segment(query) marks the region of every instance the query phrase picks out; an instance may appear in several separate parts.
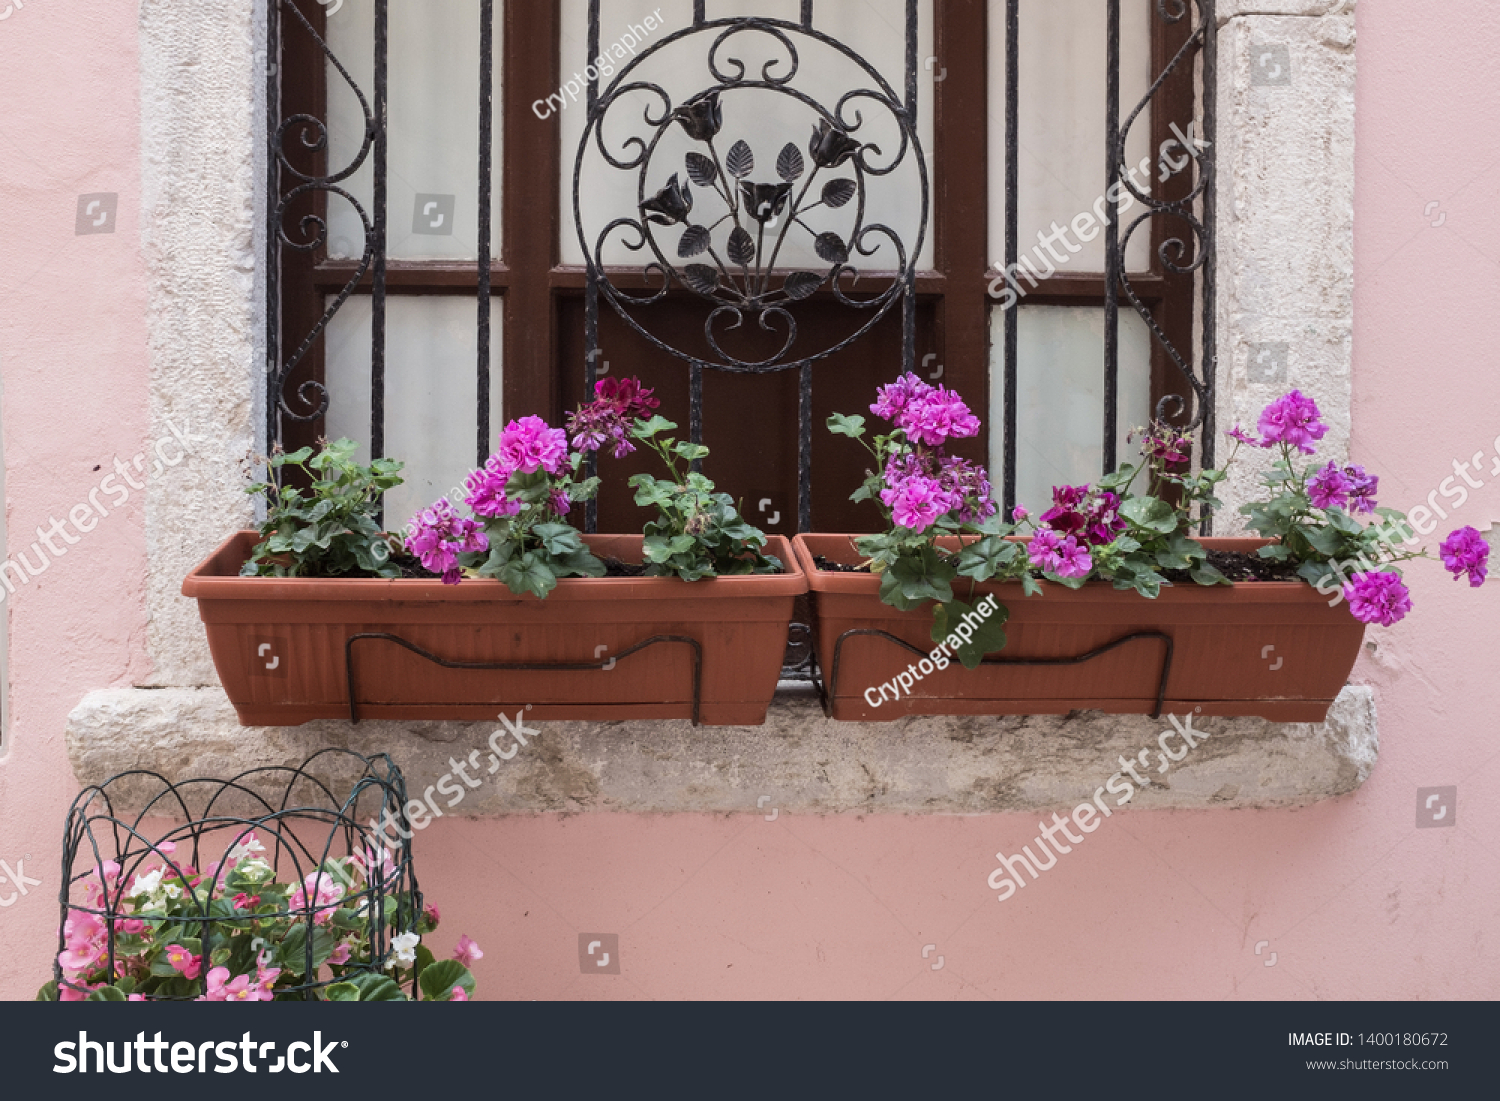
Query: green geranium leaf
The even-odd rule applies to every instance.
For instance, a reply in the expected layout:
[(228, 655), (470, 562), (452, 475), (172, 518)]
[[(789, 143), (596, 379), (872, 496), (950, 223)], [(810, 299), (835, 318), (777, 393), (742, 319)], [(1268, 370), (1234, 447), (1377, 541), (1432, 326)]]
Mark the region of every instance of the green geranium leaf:
[(1197, 584), (1206, 586), (1217, 585), (1231, 585), (1232, 583), (1223, 573), (1210, 563), (1204, 562), (1191, 569), (1191, 576)]
[(538, 524), (531, 530), (540, 539), (543, 547), (549, 554), (564, 557), (586, 549), (581, 535), (577, 530), (566, 524)]
[(1119, 510), (1122, 516), (1140, 526), (1166, 534), (1173, 532), (1178, 528), (1178, 514), (1167, 502), (1151, 497), (1131, 497), (1122, 504)]
[(1009, 616), (1009, 610), (1000, 604), (993, 613), (987, 616), (974, 607), (957, 600), (935, 606), (934, 611), (934, 624), (931, 636), (933, 641), (941, 643), (954, 636), (966, 616), (969, 620), (970, 638), (966, 641), (956, 638), (958, 644), (954, 649), (955, 655), (966, 668), (972, 670), (981, 665), (986, 655), (1003, 649), (1008, 641), (1004, 626)]
[(544, 600), (557, 585), (557, 577), (540, 556), (533, 552), (525, 552), (519, 557), (506, 562), (500, 571), (499, 578), (514, 594), (521, 595), (532, 593)]
[(865, 434), (866, 419), (862, 416), (848, 416), (840, 414), (834, 414), (829, 418), (828, 428), (831, 433), (858, 439)]
[(361, 1000), (361, 993), (359, 987), (352, 982), (338, 982), (325, 988), (324, 993), (326, 1000), (336, 1002), (353, 1002)]

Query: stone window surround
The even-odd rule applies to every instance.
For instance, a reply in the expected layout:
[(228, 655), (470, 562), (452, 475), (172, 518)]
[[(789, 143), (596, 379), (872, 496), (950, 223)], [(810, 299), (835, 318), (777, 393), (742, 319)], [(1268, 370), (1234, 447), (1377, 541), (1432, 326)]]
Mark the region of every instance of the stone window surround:
[[(146, 504), (148, 648), (155, 669), (145, 685), (89, 693), (68, 717), (67, 748), (78, 780), (90, 784), (129, 768), (152, 767), (174, 778), (227, 775), (268, 763), (293, 763), (328, 745), (393, 756), (418, 794), (451, 769), (449, 759), (486, 744), (493, 724), (371, 722), (252, 730), (239, 727), (213, 669), (195, 604), (180, 595), (181, 581), (235, 522), (252, 522), (243, 469), (263, 420), (263, 256), (265, 0), (240, 10), (143, 0), (140, 6), (143, 249), (150, 278), (151, 432), (160, 436), (168, 419), (197, 440), (187, 460), (152, 483)], [(1168, 725), (1148, 719), (1099, 716), (910, 719), (888, 724), (832, 724), (805, 694), (779, 696), (764, 728), (693, 729), (688, 723), (545, 723), (536, 747), (464, 802), (464, 815), (547, 810), (964, 813), (1063, 808), (1085, 800), (1112, 774), (1117, 755), (1134, 756)], [(1350, 423), (1353, 270), (1354, 0), (1219, 0), (1218, 417), (1223, 427), (1252, 422), (1263, 404), (1292, 383), (1316, 395), (1332, 428), (1323, 447), (1331, 457), (1347, 455)], [(1214, 736), (1131, 803), (1140, 809), (1297, 806), (1351, 792), (1369, 776), (1379, 749), (1372, 690), (1350, 686), (1322, 724), (1275, 724), (1255, 719), (1199, 720)], [(1231, 514), (1255, 475), (1252, 462), (1236, 473), (1225, 495)], [(1268, 51), (1290, 60), (1290, 83), (1255, 68)]]

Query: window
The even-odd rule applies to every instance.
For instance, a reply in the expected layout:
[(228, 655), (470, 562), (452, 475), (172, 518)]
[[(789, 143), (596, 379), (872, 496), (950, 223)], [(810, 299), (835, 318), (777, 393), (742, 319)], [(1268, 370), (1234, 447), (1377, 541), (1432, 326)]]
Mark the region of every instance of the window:
[[(279, 210), (270, 330), (274, 392), (267, 433), (292, 448), (321, 435), (348, 435), (409, 461), (409, 485), (386, 502), (392, 527), (453, 486), (491, 449), (502, 419), (536, 412), (556, 422), (585, 395), (585, 258), (572, 219), (573, 164), (587, 115), (588, 0), (346, 0), (333, 10), (311, 0), (272, 0), (272, 32), (282, 42), (271, 194)], [(1207, 239), (1193, 230), (1209, 158), (1192, 156), (1204, 126), (1195, 118), (1203, 0), (868, 0), (614, 0), (601, 6), (598, 47), (637, 41), (632, 53), (703, 20), (749, 15), (811, 25), (864, 55), (898, 88), (905, 77), (907, 12), (916, 15), (917, 131), (929, 179), (931, 212), (916, 274), (915, 363), (987, 413), (988, 438), (972, 441), (967, 456), (991, 462), (997, 489), (1031, 505), (1043, 504), (1051, 484), (1092, 479), (1163, 400), (1179, 422), (1206, 412), (1192, 382), (1207, 268), (1196, 271)], [(790, 534), (798, 526), (799, 371), (748, 375), (705, 372), (702, 424), (711, 474), (766, 530)], [(820, 429), (831, 411), (858, 412), (903, 366), (903, 316), (891, 310), (857, 343), (816, 364), (812, 394), (812, 524), (823, 530), (868, 530), (874, 516), (845, 498), (861, 478), (862, 452)], [(668, 417), (689, 424), (688, 370), (601, 306), (596, 370), (638, 375), (656, 388)], [(1118, 253), (1127, 285), (1108, 272), (1106, 117), (1114, 72), (1120, 121), (1145, 104), (1122, 146), (1135, 186), (1161, 210), (1122, 197), (1121, 235), (1144, 215)], [(640, 522), (623, 481), (646, 460), (605, 461), (599, 529), (633, 530)], [(704, 303), (679, 289), (660, 304), (654, 330), (680, 346), (701, 337)], [(764, 165), (784, 140), (806, 145), (770, 107), (740, 127)], [(825, 286), (804, 305), (806, 332), (831, 334), (841, 311)], [(603, 253), (613, 277), (647, 290), (641, 259), (614, 245)], [(677, 61), (654, 74), (664, 84), (703, 87), (706, 49), (698, 45), (697, 74)], [(585, 222), (619, 195), (584, 178), (578, 200)], [(1118, 365), (1114, 428), (1106, 441), (1107, 341)], [(908, 220), (920, 197), (913, 185), (878, 214)], [(387, 251), (366, 256), (362, 211)], [(372, 123), (384, 102), (390, 115), (386, 133)], [(493, 89), (493, 117), (487, 129), (481, 104)], [(833, 68), (813, 74), (837, 92)], [(1106, 29), (1118, 12), (1117, 47)]]

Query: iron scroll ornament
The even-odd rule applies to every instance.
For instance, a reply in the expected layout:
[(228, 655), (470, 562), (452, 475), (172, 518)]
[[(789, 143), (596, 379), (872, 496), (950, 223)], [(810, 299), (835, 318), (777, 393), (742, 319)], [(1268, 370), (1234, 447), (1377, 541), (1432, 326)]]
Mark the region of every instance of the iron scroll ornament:
[[(592, 285), (626, 323), (654, 346), (698, 367), (733, 373), (761, 373), (799, 368), (830, 356), (860, 339), (895, 305), (912, 293), (916, 261), (924, 244), (929, 210), (929, 181), (913, 113), (876, 69), (848, 46), (807, 26), (772, 19), (740, 18), (704, 22), (668, 36), (633, 59), (593, 101), (574, 162), (574, 221)], [(735, 122), (735, 92), (765, 91), (792, 99), (808, 109), (809, 137), (784, 143), (769, 164), (744, 137), (728, 143), (725, 124)], [(716, 33), (706, 61), (716, 83), (675, 104), (665, 88), (634, 76), (664, 49), (704, 32)], [(636, 173), (636, 210), (608, 222), (591, 244), (582, 211), (581, 182), (591, 143), (608, 169)], [(670, 345), (652, 332), (634, 312), (663, 300), (676, 285), (710, 306), (703, 330), (710, 357)], [(792, 85), (801, 67), (797, 37), (837, 51), (869, 78), (871, 86), (846, 91), (831, 108)], [(871, 183), (896, 173), (913, 157), (922, 195), (915, 242), (910, 249), (895, 228), (866, 219)], [(793, 307), (824, 289), (859, 319), (852, 331), (830, 346), (800, 350)], [(656, 288), (633, 294), (612, 283), (602, 255), (615, 234), (627, 250), (652, 254), (641, 270)], [(603, 125), (611, 110), (636, 93), (644, 93), (645, 136), (631, 135), (615, 153), (606, 144)], [(748, 78), (744, 59), (726, 55), (731, 39), (750, 32), (770, 36), (786, 53), (762, 64), (758, 78)], [(877, 254), (887, 244), (897, 257), (889, 285), (857, 298), (850, 293), (861, 276), (855, 260)], [(720, 340), (749, 320), (781, 341), (774, 353), (756, 358), (728, 352)], [(861, 138), (865, 106), (885, 111), (897, 125), (900, 143), (890, 155)], [(775, 265), (792, 235), (805, 234), (824, 269), (808, 264), (784, 272)], [(659, 146), (676, 129), (695, 146), (680, 165), (657, 167)]]

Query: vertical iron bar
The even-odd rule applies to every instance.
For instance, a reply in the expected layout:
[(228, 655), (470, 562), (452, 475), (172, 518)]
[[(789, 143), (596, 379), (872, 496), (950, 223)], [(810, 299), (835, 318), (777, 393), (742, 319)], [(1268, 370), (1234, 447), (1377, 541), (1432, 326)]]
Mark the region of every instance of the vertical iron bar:
[[(1019, 0), (1007, 0), (1006, 23), (1006, 124), (1005, 240), (1004, 275), (1009, 279), (1018, 261), (1019, 235), (1018, 199), (1019, 75)], [(1004, 500), (1007, 520), (1017, 504), (1018, 420), (1018, 337), (1019, 299), (1004, 311)]]
[[(693, 361), (690, 366), (690, 442), (702, 445), (703, 431), (703, 392), (704, 366), (701, 362)], [(698, 469), (699, 464), (695, 463), (693, 469)]]
[(702, 26), (706, 20), (706, 0), (694, 0), (694, 7), (693, 20), (695, 26)]
[(907, 0), (906, 9), (906, 109), (911, 127), (915, 130), (917, 121), (918, 75), (919, 70), (918, 53), (919, 42), (918, 35), (918, 0)]
[[(1204, 411), (1202, 439), (1202, 466), (1211, 468), (1215, 460), (1217, 424), (1216, 407), (1217, 352), (1216, 281), (1217, 244), (1216, 236), (1217, 70), (1217, 33), (1216, 0), (1200, 0), (1200, 18), (1204, 37), (1202, 47), (1203, 114), (1202, 139), (1204, 146), (1200, 152), (1199, 164), (1205, 178), (1203, 193), (1204, 248), (1207, 254), (1202, 267), (1202, 365), (1206, 407)], [(1202, 533), (1212, 534), (1213, 515), (1205, 510)]]
[(280, 85), (281, 35), (280, 0), (270, 0), (267, 7), (266, 52), (266, 108), (268, 141), (266, 193), (267, 213), (265, 252), (266, 309), (266, 410), (264, 455), (269, 456), (279, 439), (280, 293), (280, 220), (277, 215), (280, 201), (280, 151), (274, 144), (280, 128)]
[[(906, 94), (905, 107), (910, 127), (914, 133), (918, 123), (918, 91), (919, 13), (918, 0), (906, 0)], [(915, 274), (916, 257), (913, 257), (911, 268), (905, 280), (903, 311), (903, 373), (915, 372), (916, 311)], [(810, 425), (810, 406), (808, 416)]]
[[(601, 275), (591, 261), (587, 266), (585, 293), (585, 402), (593, 399), (597, 382), (598, 355), (599, 280)], [(600, 0), (590, 0), (588, 11), (588, 43), (590, 60), (597, 58), (600, 33)], [(596, 497), (587, 502), (585, 508), (585, 533), (596, 534), (598, 523), (598, 505)], [(597, 113), (598, 94), (597, 82), (591, 81), (588, 85), (586, 104), (590, 124)], [(594, 478), (598, 473), (597, 453), (591, 452), (585, 456), (585, 478)], [(575, 179), (574, 189), (579, 185)]]
[[(372, 369), (371, 384), (371, 415), (372, 419), (370, 453), (372, 460), (385, 457), (385, 359), (387, 202), (388, 74), (388, 0), (375, 0), (374, 82), (373, 205), (374, 257), (371, 328)], [(382, 502), (379, 522), (385, 521)]]
[(490, 341), (491, 327), (491, 259), (493, 98), (494, 0), (481, 0), (480, 21), (480, 100), (478, 217), (479, 253), (477, 311), (478, 315), (477, 384), (477, 465), (483, 467), (492, 449), (490, 415), (491, 387)]
[[(1103, 474), (1115, 472), (1117, 459), (1119, 281), (1123, 264), (1120, 253), (1118, 204), (1107, 201), (1105, 315)], [(1107, 29), (1106, 115), (1105, 126), (1106, 162), (1105, 195), (1120, 194), (1114, 188), (1119, 179), (1120, 31), (1120, 0), (1107, 0)]]
[(813, 0), (801, 0), (801, 23), (804, 29), (811, 30), (813, 26)]
[(813, 410), (812, 403), (812, 363), (804, 362), (800, 368), (799, 389), (799, 449), (798, 472), (798, 533), (812, 531), (811, 504), (812, 429)]

